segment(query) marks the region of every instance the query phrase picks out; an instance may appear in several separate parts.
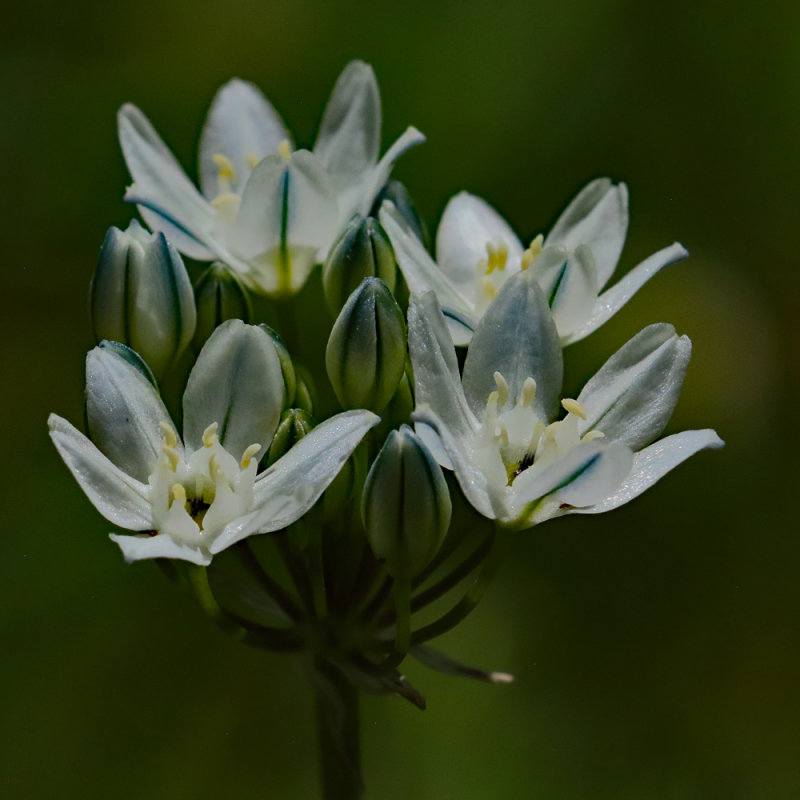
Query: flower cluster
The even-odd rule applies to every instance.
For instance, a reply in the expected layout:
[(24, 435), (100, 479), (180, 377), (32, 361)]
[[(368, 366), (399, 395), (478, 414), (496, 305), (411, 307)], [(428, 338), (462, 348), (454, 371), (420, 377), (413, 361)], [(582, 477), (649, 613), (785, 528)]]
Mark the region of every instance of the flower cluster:
[[(491, 570), (497, 529), (525, 530), (555, 517), (609, 511), (635, 498), (693, 453), (723, 444), (712, 430), (685, 431), (659, 439), (676, 405), (692, 346), (667, 323), (648, 325), (610, 357), (575, 398), (562, 396), (564, 349), (599, 328), (657, 271), (688, 254), (677, 242), (655, 253), (605, 289), (618, 265), (628, 226), (628, 189), (605, 178), (589, 182), (548, 231), (526, 246), (488, 202), (462, 191), (447, 204), (435, 239), (436, 260), (426, 248), (427, 235), (404, 186), (389, 177), (397, 157), (425, 138), (411, 126), (380, 156), (381, 104), (372, 67), (353, 61), (337, 79), (312, 149), (296, 148), (280, 116), (254, 85), (234, 79), (216, 93), (200, 137), (198, 190), (139, 109), (129, 103), (119, 111), (119, 141), (133, 182), (125, 193), (146, 224), (108, 232), (90, 291), (95, 346), (86, 356), (86, 436), (58, 415), (50, 416), (50, 437), (93, 506), (121, 533), (111, 534), (127, 560), (167, 559), (217, 619), (258, 647), (309, 651), (325, 658), (350, 682), (370, 690), (398, 692), (420, 705), (423, 701), (396, 670), (407, 653), (442, 671), (504, 682), (509, 677), (459, 665), (426, 645), (471, 612)], [(301, 326), (291, 324), (302, 288), (308, 282), (321, 281), (315, 324), (327, 328), (326, 352), (299, 360)], [(415, 613), (456, 592), (459, 598), (445, 615), (415, 628)], [(183, 258), (211, 263), (193, 282)], [(472, 523), (450, 527), (456, 504)]]

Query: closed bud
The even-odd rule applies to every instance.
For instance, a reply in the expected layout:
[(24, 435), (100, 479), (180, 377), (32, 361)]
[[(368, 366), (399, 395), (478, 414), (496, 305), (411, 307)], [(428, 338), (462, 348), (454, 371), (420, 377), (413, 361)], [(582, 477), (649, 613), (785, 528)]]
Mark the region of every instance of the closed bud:
[(423, 219), (419, 216), (408, 191), (404, 184), (394, 179), (389, 181), (374, 202), (372, 212), (377, 216), (384, 199), (392, 202), (399, 213), (405, 220), (426, 248), (428, 247), (429, 239), (427, 228)]
[(284, 412), (269, 448), (267, 456), (267, 465), (271, 465), (288, 452), (301, 439), (309, 433), (315, 425), (309, 413), (301, 409), (293, 408)]
[(389, 575), (401, 580), (410, 580), (428, 566), (438, 551), (446, 535), (450, 523), (452, 507), (448, 488), (442, 470), (425, 445), (409, 426), (404, 426), (390, 433), (370, 469), (364, 486), (362, 498), (362, 518), (371, 548), (376, 558), (385, 560), (385, 566)]
[(113, 227), (109, 229), (101, 249), (100, 257), (90, 288), (90, 313), (95, 341), (109, 340), (123, 343), (141, 355), (159, 380), (173, 366), (192, 339), (196, 324), (196, 313), (191, 283), (181, 258), (176, 249), (169, 244), (162, 233), (151, 234), (133, 220), (125, 231)]
[(297, 380), (296, 371), (294, 365), (287, 349), (277, 331), (262, 322), (259, 326), (272, 340), (275, 345), (279, 359), (284, 383), (284, 388), (283, 409), (285, 410), (295, 404), (295, 399), (297, 388)]
[(252, 305), (248, 291), (242, 282), (232, 270), (221, 262), (215, 262), (205, 270), (195, 283), (194, 291), (197, 314), (197, 324), (193, 341), (194, 348), (199, 351), (216, 328), (225, 321), (231, 319), (239, 319), (246, 323), (252, 320)]
[(392, 292), (395, 286), (396, 262), (392, 246), (380, 223), (375, 218), (355, 215), (350, 220), (331, 249), (323, 267), (322, 280), (326, 301), (331, 312), (335, 317), (344, 305), (350, 295), (365, 278), (377, 277), (383, 280)]
[(379, 413), (389, 403), (397, 388), (404, 371), (406, 356), (406, 333), (403, 315), (391, 292), (383, 281), (377, 278), (367, 278), (350, 296), (335, 322), (328, 341), (326, 352), (326, 365), (328, 376), (339, 401), (344, 408), (363, 408)]

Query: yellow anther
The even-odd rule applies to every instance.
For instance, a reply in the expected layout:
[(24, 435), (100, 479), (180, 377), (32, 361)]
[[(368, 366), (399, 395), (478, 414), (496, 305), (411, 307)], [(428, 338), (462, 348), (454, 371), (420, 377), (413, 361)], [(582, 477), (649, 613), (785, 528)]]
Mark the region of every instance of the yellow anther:
[(497, 298), (498, 291), (493, 282), (487, 277), (482, 278), (484, 279), (481, 282), (481, 287), (485, 294), (491, 299)]
[(542, 234), (538, 234), (532, 241), (528, 249), (525, 250), (522, 256), (521, 265), (521, 269), (525, 270), (532, 264), (535, 259), (541, 252), (543, 248), (544, 238)]
[(216, 433), (218, 426), (218, 422), (213, 422), (205, 429), (202, 435), (202, 442), (205, 447), (212, 447), (218, 440)]
[(245, 159), (248, 165), (253, 168), (261, 161), (261, 157), (257, 154), (253, 152), (247, 152), (245, 155)]
[(561, 403), (563, 407), (569, 414), (573, 414), (585, 420), (586, 418), (586, 412), (584, 406), (575, 400), (573, 399), (562, 399)]
[(598, 430), (591, 430), (584, 435), (581, 440), (583, 442), (590, 442), (597, 439), (605, 438), (605, 434)]
[(184, 506), (186, 502), (186, 494), (184, 486), (180, 483), (174, 483), (171, 488), (171, 492), (173, 499), (172, 505), (177, 503), (180, 506)]
[(493, 376), (497, 389), (497, 402), (499, 407), (502, 407), (507, 402), (508, 396), (508, 384), (502, 374), (497, 371), (494, 371)]
[(501, 271), (505, 269), (508, 253), (507, 245), (503, 242), (496, 244), (488, 242), (486, 246), (488, 257), (487, 262), (480, 262), (486, 264), (485, 270), (487, 275), (492, 273), (496, 269)]
[(537, 387), (536, 381), (531, 377), (527, 377), (524, 382), (520, 394), (520, 404), (524, 407), (532, 407), (535, 398)]
[(243, 454), (240, 463), (240, 468), (245, 469), (249, 466), (252, 457), (261, 450), (261, 444), (255, 443), (247, 447)]
[(278, 146), (278, 153), (284, 161), (289, 161), (291, 158), (291, 147), (290, 143), (288, 139), (283, 139)]
[(212, 154), (212, 160), (219, 169), (218, 176), (220, 178), (226, 178), (232, 181), (236, 179), (236, 170), (232, 161), (228, 157), (221, 153)]
[(166, 446), (173, 449), (177, 443), (177, 436), (173, 428), (169, 424), (164, 421), (160, 421), (159, 425), (164, 436)]
[(177, 469), (179, 462), (179, 456), (176, 450), (166, 444), (162, 446), (162, 452), (166, 455), (169, 461), (169, 465), (173, 472), (177, 471)]

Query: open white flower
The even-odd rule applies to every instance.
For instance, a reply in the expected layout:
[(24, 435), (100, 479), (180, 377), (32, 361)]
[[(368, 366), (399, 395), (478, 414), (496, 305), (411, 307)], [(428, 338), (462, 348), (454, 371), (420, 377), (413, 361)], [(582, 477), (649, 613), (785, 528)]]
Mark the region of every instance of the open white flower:
[(88, 427), (94, 443), (61, 417), (50, 415), (50, 434), (57, 449), (90, 501), (106, 519), (123, 529), (144, 532), (139, 535), (111, 535), (129, 561), (161, 557), (183, 559), (200, 565), (210, 564), (213, 555), (252, 534), (278, 530), (294, 522), (317, 501), (366, 432), (380, 419), (369, 411), (351, 411), (334, 416), (317, 427), (272, 466), (258, 474), (258, 454), (268, 448), (280, 417), (283, 389), (280, 363), (272, 339), (258, 328), (235, 320), (222, 324), (205, 344), (191, 373), (183, 399), (183, 437), (179, 436), (146, 365), (130, 348), (108, 341), (88, 352), (86, 367)]
[(579, 340), (590, 334), (618, 311), (648, 279), (667, 265), (688, 255), (678, 242), (655, 253), (633, 269), (611, 288), (601, 291), (614, 272), (623, 247), (628, 224), (628, 198), (626, 186), (603, 178), (590, 182), (565, 209), (546, 238), (539, 234), (526, 249), (507, 222), (485, 200), (465, 192), (454, 196), (445, 208), (436, 237), (437, 265), (394, 208), (387, 202), (381, 212), (381, 221), (392, 242), (399, 263), (411, 291), (419, 294), (432, 289), (437, 295), (456, 345), (467, 345), (477, 324), (506, 281), (521, 271), (529, 271), (542, 288), (549, 303), (563, 346)]
[[(524, 273), (509, 279), (476, 328), (460, 377), (454, 346), (434, 292), (412, 297), (409, 313), (409, 343), (415, 379), (417, 429), (443, 466), (453, 469), (466, 498), (480, 513), (507, 526), (525, 528), (566, 513), (596, 513), (614, 508), (636, 497), (668, 471), (700, 449), (723, 445), (712, 430), (685, 431), (646, 447), (664, 428), (675, 406), (689, 360), (691, 345), (687, 337), (678, 337), (671, 325), (655, 324), (644, 329), (612, 356), (575, 399), (561, 399), (562, 357), (558, 336), (542, 289)], [(558, 420), (559, 406), (567, 415)]]
[(323, 259), (339, 228), (354, 213), (366, 214), (388, 178), (395, 160), (408, 148), (425, 140), (418, 130), (409, 127), (379, 160), (382, 107), (372, 67), (354, 60), (341, 73), (327, 105), (313, 151), (301, 150), (293, 152), (289, 133), (278, 113), (254, 85), (235, 78), (219, 89), (211, 105), (199, 142), (200, 193), (141, 111), (130, 103), (121, 108), (118, 116), (120, 143), (133, 182), (124, 198), (137, 204), (144, 219), (153, 230), (162, 231), (181, 252), (200, 261), (220, 259), (236, 269), (252, 288), (270, 295), (293, 293), (301, 288), (314, 264)]

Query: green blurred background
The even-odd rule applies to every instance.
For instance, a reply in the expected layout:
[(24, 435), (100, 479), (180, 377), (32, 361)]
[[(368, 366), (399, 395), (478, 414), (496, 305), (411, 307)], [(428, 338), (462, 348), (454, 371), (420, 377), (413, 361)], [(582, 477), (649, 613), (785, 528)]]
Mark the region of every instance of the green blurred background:
[(201, 121), (215, 89), (234, 74), (260, 84), (302, 143), (310, 143), (334, 78), (350, 58), (374, 63), (383, 94), (385, 144), (413, 122), (429, 141), (402, 159), (398, 170), (432, 229), (448, 197), (464, 187), (491, 200), (525, 237), (546, 229), (583, 182), (602, 173), (629, 182), (633, 220), (620, 271), (677, 238), (693, 255), (660, 275), (599, 333), (568, 350), (568, 389), (574, 391), (608, 355), (647, 322), (666, 320), (694, 339), (696, 353), (670, 430), (714, 426), (727, 441), (725, 451), (700, 454), (632, 505), (604, 517), (564, 519), (507, 539), (507, 559), (481, 608), (443, 644), (457, 657), (517, 675), (512, 686), (489, 686), (440, 677), (412, 663), (408, 675), (429, 699), (424, 714), (397, 698), (366, 698), (363, 711), (365, 775), (373, 798), (694, 800), (800, 797), (799, 535), (796, 529), (798, 346), (797, 187), (800, 177), (800, 5), (789, 0), (768, 3), (608, 0), (573, 2), (233, 2), (218, 6), (184, 0), (145, 0), (127, 4), (49, 1), (8, 6), (0, 50), (2, 217), (3, 531), (0, 552), (0, 796), (12, 798), (313, 798), (316, 790), (311, 702), (303, 677), (289, 657), (268, 656), (228, 641), (149, 563), (125, 567), (102, 519), (86, 501), (45, 436), (48, 411), (81, 420), (83, 354), (91, 344), (86, 307), (87, 287), (107, 225), (125, 225), (133, 212), (120, 201), (127, 176), (116, 144), (115, 111), (123, 101), (136, 101), (191, 170)]

